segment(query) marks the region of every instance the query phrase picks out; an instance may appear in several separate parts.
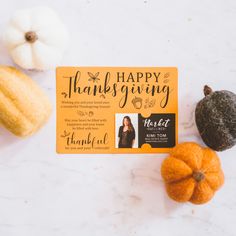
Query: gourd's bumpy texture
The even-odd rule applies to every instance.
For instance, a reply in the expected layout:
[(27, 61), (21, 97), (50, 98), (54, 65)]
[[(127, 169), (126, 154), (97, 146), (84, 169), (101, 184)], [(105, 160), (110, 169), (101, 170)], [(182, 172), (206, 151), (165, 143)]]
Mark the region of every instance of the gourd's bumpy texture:
[(223, 185), (224, 181), (224, 175), (221, 169), (220, 161), (216, 153), (212, 150), (208, 148), (203, 148), (197, 144), (192, 142), (185, 143), (179, 144), (171, 151), (170, 156), (165, 159), (162, 164), (161, 171), (162, 176), (165, 182), (167, 192), (170, 198), (176, 201), (181, 202), (185, 202), (189, 201), (195, 204), (203, 204), (211, 200), (215, 192)]
[(16, 69), (12, 67), (4, 66), (0, 66), (0, 124), (6, 127), (9, 131), (18, 136), (22, 137), (31, 135), (37, 131), (48, 119), (50, 115), (51, 111), (51, 104), (48, 98), (44, 93), (32, 79)]
[(226, 90), (213, 92), (208, 86), (204, 86), (204, 91), (205, 97), (197, 104), (195, 114), (195, 118), (197, 127), (202, 138), (206, 145), (213, 149), (217, 151), (222, 151), (230, 148), (234, 146), (236, 142), (236, 94)]

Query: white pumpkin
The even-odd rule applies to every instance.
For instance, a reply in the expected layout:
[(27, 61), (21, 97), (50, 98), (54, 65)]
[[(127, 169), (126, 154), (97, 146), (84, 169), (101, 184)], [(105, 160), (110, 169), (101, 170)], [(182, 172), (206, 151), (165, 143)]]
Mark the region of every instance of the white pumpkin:
[(8, 25), (4, 36), (4, 40), (15, 63), (25, 69), (33, 69), (42, 70), (51, 69), (59, 64), (63, 56), (65, 50), (68, 43), (68, 34), (64, 25), (60, 20), (56, 14), (52, 9), (45, 7), (34, 7), (36, 8), (19, 10), (13, 15)]

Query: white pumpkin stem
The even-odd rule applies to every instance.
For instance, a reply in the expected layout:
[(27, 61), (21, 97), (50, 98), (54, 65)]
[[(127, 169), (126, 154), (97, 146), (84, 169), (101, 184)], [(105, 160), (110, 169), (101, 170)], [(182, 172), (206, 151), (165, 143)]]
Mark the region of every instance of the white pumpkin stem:
[(26, 41), (30, 43), (34, 43), (38, 38), (37, 34), (35, 33), (37, 32), (32, 31), (28, 31), (30, 32), (25, 33), (25, 37)]

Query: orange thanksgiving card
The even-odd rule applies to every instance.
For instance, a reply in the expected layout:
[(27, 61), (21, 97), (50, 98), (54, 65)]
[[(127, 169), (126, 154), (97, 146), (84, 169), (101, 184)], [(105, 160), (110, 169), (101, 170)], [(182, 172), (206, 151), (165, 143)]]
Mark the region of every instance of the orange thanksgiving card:
[(57, 153), (65, 153), (150, 153), (167, 152), (177, 144), (178, 130), (178, 75), (177, 68), (171, 67), (59, 67), (56, 72), (57, 102)]

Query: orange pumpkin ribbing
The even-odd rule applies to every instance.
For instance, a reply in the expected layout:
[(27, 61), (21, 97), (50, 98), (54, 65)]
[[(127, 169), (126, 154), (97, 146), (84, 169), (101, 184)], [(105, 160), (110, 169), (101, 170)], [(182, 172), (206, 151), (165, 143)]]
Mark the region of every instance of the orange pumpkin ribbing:
[(197, 144), (192, 142), (186, 142), (178, 145), (171, 151), (170, 156), (165, 159), (162, 164), (161, 171), (162, 176), (165, 182), (167, 192), (170, 198), (176, 201), (180, 202), (184, 202), (189, 201), (195, 204), (202, 204), (208, 202), (214, 195), (215, 191), (219, 189), (223, 185), (224, 181), (224, 175), (221, 169), (220, 161), (216, 153), (212, 150), (208, 148), (203, 148)]

